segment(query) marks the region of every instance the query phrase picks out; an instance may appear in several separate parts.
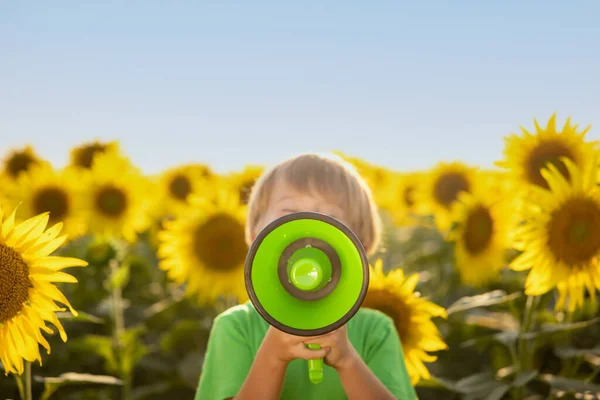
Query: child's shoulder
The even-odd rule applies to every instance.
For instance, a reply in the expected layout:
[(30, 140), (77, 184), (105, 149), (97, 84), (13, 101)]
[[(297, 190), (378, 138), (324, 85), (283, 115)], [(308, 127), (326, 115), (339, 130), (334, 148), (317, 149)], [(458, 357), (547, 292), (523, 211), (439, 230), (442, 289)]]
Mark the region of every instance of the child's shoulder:
[(265, 323), (260, 316), (250, 301), (231, 307), (217, 316), (214, 321), (217, 324), (223, 326), (252, 327), (259, 326)]
[(389, 316), (378, 310), (361, 307), (354, 317), (348, 322), (348, 330), (362, 330), (367, 331), (380, 330), (384, 330), (393, 326), (394, 322)]

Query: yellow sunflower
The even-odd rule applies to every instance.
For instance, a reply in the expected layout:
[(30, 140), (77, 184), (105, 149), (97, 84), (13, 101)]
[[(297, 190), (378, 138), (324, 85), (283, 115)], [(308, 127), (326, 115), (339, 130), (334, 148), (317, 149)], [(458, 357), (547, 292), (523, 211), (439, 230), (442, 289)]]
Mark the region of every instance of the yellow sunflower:
[(432, 170), (427, 173), (423, 180), (423, 184), (419, 187), (414, 196), (417, 213), (424, 215), (433, 215), (437, 226), (442, 231), (446, 231), (450, 228), (451, 222), (451, 208), (458, 198), (459, 193), (464, 192), (470, 193), (474, 190), (478, 169), (459, 162), (439, 162)]
[(248, 203), (253, 186), (264, 171), (264, 167), (257, 165), (247, 165), (242, 171), (229, 174), (230, 175), (225, 176), (224, 183), (233, 188), (232, 190), (237, 191), (240, 201), (244, 206)]
[(555, 288), (559, 291), (559, 300), (556, 305), (557, 310), (564, 308), (568, 297), (568, 307), (571, 312), (582, 305), (586, 288), (594, 302), (595, 291), (600, 288), (600, 187), (595, 183), (596, 173), (595, 168), (588, 168), (585, 172), (579, 169), (574, 162), (565, 157), (561, 159), (568, 173), (569, 179), (565, 179), (564, 171), (551, 164), (541, 172), (548, 185), (549, 191), (536, 186), (536, 196), (521, 208), (519, 215), (524, 222), (515, 232), (519, 250), (524, 252), (509, 265), (514, 270), (519, 271), (530, 270), (525, 283), (525, 290), (527, 295), (541, 295)]
[(496, 182), (489, 182), (485, 185), (481, 181), (472, 193), (460, 192), (458, 201), (454, 203), (452, 210), (452, 222), (457, 226), (448, 234), (448, 239), (455, 243), (454, 252), (455, 264), (464, 283), (471, 286), (480, 287), (494, 280), (506, 264), (506, 251), (511, 247), (510, 236), (512, 229), (516, 227), (513, 204), (501, 194), (491, 190)]
[(96, 155), (89, 174), (84, 175), (86, 189), (82, 207), (87, 223), (89, 233), (101, 236), (112, 236), (130, 241), (135, 241), (138, 234), (147, 229), (151, 223), (150, 209), (154, 196), (151, 191), (152, 187), (139, 169), (132, 165), (128, 158), (118, 153), (107, 152)]
[(49, 218), (47, 213), (36, 216), (15, 226), (15, 211), (7, 217), (0, 208), (0, 360), (4, 367), (6, 376), (10, 373), (22, 374), (24, 369), (24, 360), (32, 362), (41, 360), (39, 343), (50, 353), (50, 346), (40, 331), (54, 333), (45, 323), (52, 323), (58, 330), (63, 341), (67, 341), (67, 336), (55, 312), (64, 310), (56, 302), (66, 305), (73, 314), (77, 315), (63, 294), (54, 286), (54, 282), (76, 282), (75, 278), (65, 273), (62, 269), (75, 266), (87, 266), (86, 262), (79, 259), (54, 256), (49, 256), (64, 243), (66, 236), (59, 236), (62, 226), (61, 222), (46, 230)]
[(522, 136), (512, 133), (505, 139), (504, 160), (494, 163), (499, 167), (505, 168), (509, 171), (513, 179), (521, 186), (525, 188), (535, 186), (548, 189), (548, 184), (541, 174), (542, 169), (551, 163), (569, 180), (567, 167), (559, 159), (564, 158), (570, 159), (578, 168), (582, 170), (590, 167), (590, 161), (593, 156), (593, 146), (585, 141), (585, 136), (591, 127), (591, 125), (579, 132), (577, 125), (572, 125), (569, 117), (560, 131), (556, 130), (556, 114), (553, 114), (547, 124), (546, 128), (542, 128), (534, 118), (535, 132), (531, 133), (521, 126)]
[(159, 244), (158, 255), (160, 259), (159, 267), (168, 273), (169, 278), (177, 283), (187, 283), (188, 294), (195, 294), (201, 303), (211, 303), (221, 295), (235, 295), (240, 302), (247, 300), (244, 278), (244, 264), (248, 249), (245, 239), (245, 222), (246, 214), (239, 200), (238, 193), (220, 192), (212, 199), (193, 197), (190, 200), (193, 212), (177, 218), (163, 222), (163, 230), (158, 234)]
[(189, 209), (189, 204), (188, 199), (191, 194), (196, 193), (206, 193), (213, 190), (214, 176), (211, 171), (207, 166), (200, 164), (186, 164), (169, 169), (163, 172), (157, 179), (157, 190), (159, 194), (158, 211), (160, 215), (171, 216)]
[(23, 204), (19, 208), (18, 219), (26, 219), (49, 211), (49, 224), (53, 225), (59, 222), (64, 222), (64, 231), (71, 240), (85, 233), (85, 224), (81, 214), (80, 200), (82, 195), (81, 179), (79, 175), (71, 170), (56, 171), (50, 164), (36, 164), (20, 177), (11, 194), (12, 205)]
[(407, 277), (401, 269), (396, 269), (385, 275), (382, 269), (382, 261), (378, 258), (374, 267), (370, 267), (370, 280), (368, 292), (362, 307), (379, 310), (393, 319), (401, 341), (406, 365), (412, 384), (416, 385), (421, 378), (430, 379), (430, 374), (424, 364), (436, 361), (438, 357), (427, 353), (448, 349), (439, 331), (431, 319), (435, 317), (447, 318), (446, 310), (439, 306), (422, 298), (415, 290), (419, 277), (417, 273)]
[(36, 164), (47, 163), (47, 161), (39, 157), (32, 146), (29, 145), (22, 148), (17, 149), (11, 152), (5, 157), (4, 162), (3, 175), (15, 182), (21, 174), (29, 170), (29, 168)]
[(92, 141), (80, 145), (71, 149), (69, 166), (84, 169), (91, 169), (96, 155), (106, 153), (120, 153), (121, 149), (119, 143), (116, 141), (105, 142), (97, 141)]
[(393, 217), (395, 223), (399, 226), (403, 226), (410, 225), (416, 222), (414, 218), (417, 207), (415, 195), (419, 187), (423, 182), (424, 174), (420, 172), (414, 172), (410, 173), (399, 173), (395, 174), (393, 179), (387, 187), (385, 200), (382, 203), (382, 208), (388, 211)]
[(373, 198), (376, 203), (384, 209), (388, 199), (387, 189), (394, 179), (394, 173), (388, 169), (365, 161), (359, 158), (350, 156), (338, 151), (334, 151), (333, 154), (339, 157), (354, 167), (361, 177), (363, 178), (370, 188), (373, 194)]

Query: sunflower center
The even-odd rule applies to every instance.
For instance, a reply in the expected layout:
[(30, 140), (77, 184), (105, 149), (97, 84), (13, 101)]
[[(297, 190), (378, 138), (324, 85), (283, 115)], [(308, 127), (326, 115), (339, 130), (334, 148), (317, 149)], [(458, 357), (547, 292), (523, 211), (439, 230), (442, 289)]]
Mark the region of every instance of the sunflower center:
[(481, 206), (479, 206), (470, 212), (465, 223), (464, 238), (465, 247), (470, 254), (477, 254), (485, 250), (492, 238), (493, 233), (494, 223), (488, 208)]
[(548, 184), (541, 174), (542, 169), (546, 168), (548, 164), (553, 164), (567, 180), (570, 180), (570, 176), (566, 167), (559, 157), (566, 157), (573, 160), (574, 156), (572, 150), (559, 140), (549, 140), (541, 143), (530, 152), (527, 162), (526, 171), (527, 177), (530, 182), (538, 186), (548, 189)]
[(11, 248), (3, 244), (0, 244), (0, 324), (16, 316), (21, 310), (24, 303), (29, 299), (29, 289), (32, 285), (29, 276), (29, 270), (27, 265), (23, 260), (20, 254)]
[(374, 309), (378, 310), (393, 319), (396, 328), (402, 342), (407, 344), (409, 340), (409, 336), (411, 325), (411, 318), (410, 311), (402, 299), (399, 299), (398, 296), (385, 289), (369, 290), (363, 303), (363, 307)]
[(408, 207), (412, 207), (414, 204), (414, 189), (416, 189), (412, 186), (409, 186), (404, 189), (403, 194), (403, 198), (405, 202), (405, 203)]
[(28, 154), (24, 152), (19, 152), (12, 155), (7, 161), (6, 167), (7, 171), (11, 177), (16, 178), (23, 172), (27, 171), (27, 170), (37, 161)]
[(64, 190), (56, 187), (48, 187), (38, 191), (34, 196), (33, 202), (33, 206), (35, 214), (40, 214), (46, 212), (50, 212), (50, 218), (55, 221), (64, 219), (68, 213), (69, 209), (69, 199)]
[(564, 262), (569, 265), (575, 265), (587, 262), (594, 257), (600, 252), (600, 205), (591, 198), (572, 198), (561, 207), (552, 213), (548, 226), (548, 246), (556, 259)]
[(186, 176), (180, 175), (176, 175), (171, 181), (169, 187), (170, 193), (176, 198), (182, 201), (186, 200), (191, 191), (191, 184), (189, 180)]
[(119, 217), (126, 210), (127, 204), (127, 199), (125, 193), (121, 189), (111, 186), (106, 186), (97, 192), (96, 199), (96, 208), (103, 214), (110, 217)]
[(468, 192), (470, 188), (468, 180), (463, 174), (451, 172), (452, 173), (446, 173), (439, 177), (435, 184), (434, 193), (437, 202), (448, 208), (458, 198), (458, 194), (463, 191)]
[(97, 154), (102, 153), (106, 150), (106, 145), (95, 143), (93, 144), (87, 145), (81, 148), (78, 154), (76, 161), (77, 165), (78, 165), (84, 168), (90, 169), (93, 163), (94, 158)]
[(255, 183), (255, 180), (250, 180), (240, 185), (239, 194), (241, 203), (244, 204), (248, 204), (249, 199), (251, 192), (252, 189)]
[(247, 254), (248, 249), (245, 241), (244, 226), (236, 219), (232, 216), (224, 213), (220, 213), (213, 216), (197, 228), (193, 240), (193, 246), (194, 252), (199, 261), (209, 269), (215, 271), (226, 271), (234, 269), (243, 264)]

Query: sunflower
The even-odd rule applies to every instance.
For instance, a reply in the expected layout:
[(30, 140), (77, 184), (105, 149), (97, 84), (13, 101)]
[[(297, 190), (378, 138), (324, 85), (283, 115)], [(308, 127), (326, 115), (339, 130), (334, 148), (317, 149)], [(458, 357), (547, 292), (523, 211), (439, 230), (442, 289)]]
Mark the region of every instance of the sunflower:
[(68, 307), (73, 314), (77, 315), (65, 297), (53, 283), (58, 282), (76, 282), (75, 278), (61, 271), (65, 267), (86, 266), (86, 262), (79, 259), (54, 256), (49, 256), (64, 243), (66, 236), (58, 236), (63, 225), (59, 223), (46, 230), (49, 217), (47, 212), (15, 225), (15, 210), (6, 219), (2, 209), (0, 210), (0, 359), (4, 367), (6, 376), (10, 373), (22, 374), (24, 370), (24, 360), (32, 362), (37, 360), (41, 365), (40, 344), (50, 353), (50, 346), (40, 331), (54, 333), (45, 323), (52, 323), (58, 330), (63, 341), (67, 340), (66, 334), (55, 312), (64, 310), (56, 302), (61, 303)]
[(534, 123), (536, 132), (532, 134), (521, 126), (522, 137), (512, 133), (505, 139), (504, 160), (494, 163), (499, 167), (506, 168), (517, 183), (524, 188), (535, 186), (548, 189), (549, 187), (541, 172), (543, 168), (550, 164), (554, 165), (566, 178), (570, 179), (567, 168), (560, 160), (564, 158), (570, 159), (580, 170), (590, 167), (590, 161), (593, 156), (593, 147), (591, 143), (586, 143), (585, 136), (591, 127), (591, 125), (579, 132), (577, 125), (571, 125), (569, 117), (560, 131), (556, 130), (556, 114), (553, 114), (547, 124), (546, 128), (542, 128), (534, 118)]
[(430, 374), (424, 364), (436, 361), (438, 357), (427, 353), (443, 350), (448, 348), (436, 326), (431, 319), (435, 317), (447, 318), (445, 309), (422, 298), (414, 291), (419, 279), (418, 273), (407, 277), (401, 269), (392, 270), (386, 276), (382, 269), (382, 261), (378, 258), (374, 267), (370, 266), (371, 275), (368, 292), (362, 307), (379, 310), (393, 319), (401, 341), (407, 368), (412, 384), (416, 385), (421, 378), (429, 380)]
[(82, 191), (78, 174), (70, 170), (57, 171), (49, 164), (38, 164), (33, 166), (25, 173), (21, 175), (11, 197), (13, 205), (22, 204), (18, 217), (23, 218), (29, 218), (49, 211), (49, 224), (53, 225), (59, 222), (64, 222), (64, 231), (71, 239), (79, 236), (85, 232), (85, 223), (81, 217), (79, 205)]
[(196, 193), (206, 193), (212, 190), (214, 174), (207, 166), (200, 164), (186, 164), (165, 171), (157, 178), (157, 189), (159, 193), (160, 204), (157, 204), (159, 214), (172, 216), (188, 209), (189, 205), (188, 199), (191, 194)]
[(433, 215), (437, 226), (440, 230), (445, 231), (449, 229), (451, 224), (451, 211), (453, 204), (457, 201), (459, 193), (464, 192), (468, 193), (473, 191), (476, 183), (477, 169), (460, 162), (440, 162), (423, 178), (423, 183), (415, 193), (414, 198), (416, 203), (416, 211), (420, 214)]
[(237, 194), (223, 191), (217, 194), (213, 200), (194, 196), (190, 200), (194, 212), (163, 222), (163, 228), (158, 236), (159, 244), (158, 255), (160, 259), (160, 269), (167, 271), (169, 278), (177, 283), (187, 283), (188, 293), (195, 294), (202, 304), (213, 302), (221, 295), (236, 295), (239, 301), (245, 301), (247, 297), (243, 274), (248, 247), (245, 240), (245, 220), (246, 214)]
[(225, 177), (225, 183), (235, 191), (237, 191), (239, 197), (239, 201), (244, 205), (248, 204), (249, 199), (253, 186), (264, 171), (264, 167), (257, 165), (249, 165), (239, 172), (232, 173)]
[(47, 163), (47, 161), (43, 160), (35, 151), (33, 147), (29, 145), (23, 148), (17, 149), (9, 153), (4, 160), (4, 164), (3, 175), (15, 182), (21, 174), (29, 170), (34, 165), (43, 163)]
[(551, 163), (541, 172), (549, 187), (549, 191), (536, 186), (536, 196), (520, 209), (519, 217), (524, 222), (515, 233), (519, 250), (524, 251), (509, 266), (514, 270), (519, 271), (530, 270), (525, 283), (525, 290), (527, 295), (541, 295), (557, 287), (559, 292), (559, 298), (555, 309), (564, 309), (568, 296), (570, 312), (582, 306), (586, 288), (594, 302), (595, 291), (600, 288), (600, 189), (595, 183), (596, 173), (595, 168), (586, 168), (585, 173), (570, 159), (564, 157), (560, 160), (568, 172), (568, 180), (562, 170)]
[(516, 226), (514, 219), (514, 208), (512, 203), (500, 193), (490, 190), (496, 186), (496, 181), (483, 183), (483, 177), (472, 193), (460, 192), (458, 201), (454, 203), (452, 210), (452, 222), (457, 226), (449, 233), (448, 238), (455, 243), (454, 254), (456, 266), (464, 283), (476, 287), (481, 287), (495, 279), (500, 271), (506, 264), (506, 252), (510, 247), (510, 238), (511, 230)]
[(388, 211), (393, 217), (395, 223), (399, 226), (405, 226), (415, 223), (414, 216), (416, 214), (417, 204), (415, 200), (415, 194), (421, 184), (422, 185), (424, 174), (420, 172), (413, 172), (411, 173), (398, 173), (394, 174), (393, 179), (387, 187), (385, 200), (382, 203), (382, 208)]
[(106, 152), (96, 155), (90, 173), (84, 175), (86, 190), (82, 207), (86, 219), (89, 232), (101, 236), (105, 235), (123, 238), (128, 241), (135, 241), (137, 235), (150, 226), (151, 220), (150, 214), (151, 200), (153, 196), (149, 182), (137, 168), (133, 166), (128, 158), (118, 153)]
[(333, 154), (339, 157), (354, 167), (358, 173), (365, 181), (373, 193), (374, 201), (383, 208), (385, 208), (389, 199), (388, 190), (387, 190), (394, 180), (395, 176), (393, 172), (386, 168), (369, 163), (359, 158), (350, 156), (338, 151), (334, 151)]
[(105, 142), (95, 141), (84, 143), (72, 149), (70, 153), (70, 161), (69, 166), (82, 169), (91, 169), (96, 155), (106, 153), (120, 153), (121, 151), (118, 141)]

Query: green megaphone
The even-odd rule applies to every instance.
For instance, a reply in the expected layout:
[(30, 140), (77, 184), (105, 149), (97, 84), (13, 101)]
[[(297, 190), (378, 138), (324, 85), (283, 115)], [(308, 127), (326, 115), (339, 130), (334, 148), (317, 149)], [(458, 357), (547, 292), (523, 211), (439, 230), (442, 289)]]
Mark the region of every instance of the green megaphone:
[[(250, 299), (259, 314), (272, 326), (291, 335), (302, 336), (312, 336), (323, 335), (339, 328), (349, 321), (360, 308), (367, 293), (369, 281), (369, 266), (366, 252), (356, 235), (345, 225), (333, 217), (313, 212), (297, 212), (278, 218), (266, 226), (257, 236), (250, 247), (245, 264), (245, 285)], [(308, 360), (309, 379), (316, 384), (323, 380), (323, 359)], [(307, 348), (320, 349), (318, 344), (308, 344)]]

